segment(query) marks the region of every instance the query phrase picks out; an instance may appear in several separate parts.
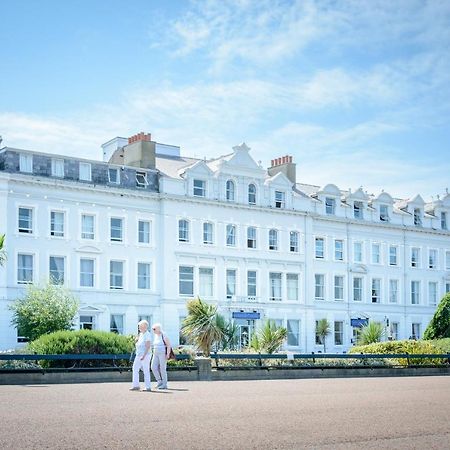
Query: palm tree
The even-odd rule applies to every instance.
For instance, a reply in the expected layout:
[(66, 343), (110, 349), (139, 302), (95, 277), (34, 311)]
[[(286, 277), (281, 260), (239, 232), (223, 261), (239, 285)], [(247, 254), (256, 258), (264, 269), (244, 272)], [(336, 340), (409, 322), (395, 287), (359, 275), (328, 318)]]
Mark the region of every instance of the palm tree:
[(368, 324), (362, 327), (359, 331), (357, 341), (359, 345), (365, 345), (373, 343), (380, 342), (382, 338), (385, 334), (385, 328), (383, 324), (379, 322), (369, 322)]
[(288, 333), (286, 328), (282, 327), (278, 327), (273, 320), (266, 320), (262, 326), (262, 327), (255, 331), (252, 337), (250, 345), (254, 350), (259, 351), (263, 350), (270, 354), (271, 354), (278, 350), (282, 345), (286, 339)]
[(217, 306), (204, 302), (199, 298), (190, 300), (187, 304), (188, 315), (183, 322), (181, 330), (182, 334), (207, 356), (209, 356), (213, 345), (218, 344), (222, 341), (224, 335), (223, 326), (223, 317), (217, 314)]
[(6, 251), (4, 248), (5, 235), (3, 234), (4, 235), (0, 235), (0, 266), (3, 266), (6, 261), (7, 257)]
[(239, 328), (237, 324), (230, 320), (226, 320), (222, 315), (216, 313), (216, 322), (221, 329), (223, 334), (222, 340), (218, 345), (221, 350), (234, 350), (237, 344), (237, 340), (238, 332)]
[(316, 322), (316, 334), (319, 338), (320, 343), (323, 345), (324, 349), (324, 353), (326, 353), (326, 338), (331, 332), (331, 327), (329, 321), (326, 319), (321, 319)]

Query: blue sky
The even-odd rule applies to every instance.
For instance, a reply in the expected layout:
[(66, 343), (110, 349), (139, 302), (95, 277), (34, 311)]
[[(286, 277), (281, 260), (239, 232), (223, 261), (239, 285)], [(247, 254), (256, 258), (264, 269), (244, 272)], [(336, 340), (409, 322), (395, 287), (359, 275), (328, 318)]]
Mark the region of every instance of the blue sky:
[(52, 0), (4, 2), (0, 0), (0, 131), (4, 145), (100, 159), (100, 144), (115, 136), (127, 136), (140, 131), (150, 132), (157, 141), (181, 146), (186, 156), (211, 157), (230, 152), (231, 147), (244, 140), (252, 149), (252, 156), (267, 166), (272, 158), (292, 153), (298, 167), (298, 181), (321, 185), (332, 182), (343, 188), (364, 186), (371, 194), (383, 189), (395, 196), (410, 197), (420, 192), (426, 200), (450, 187), (450, 3), (446, 0), (328, 0), (157, 1), (77, 0), (66, 2)]

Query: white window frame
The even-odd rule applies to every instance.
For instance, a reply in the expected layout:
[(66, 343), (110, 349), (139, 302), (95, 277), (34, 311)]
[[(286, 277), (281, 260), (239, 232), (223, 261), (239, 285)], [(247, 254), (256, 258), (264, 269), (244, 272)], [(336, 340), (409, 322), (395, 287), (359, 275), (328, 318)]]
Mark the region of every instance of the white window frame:
[[(325, 284), (326, 278), (325, 274), (320, 274), (316, 273), (315, 275), (314, 273), (314, 299), (317, 300), (321, 301), (325, 300), (326, 293), (325, 292)], [(318, 289), (320, 290), (322, 295), (320, 296), (316, 295), (319, 293)], [(322, 282), (320, 285), (317, 280), (321, 280)]]
[[(344, 321), (342, 320), (335, 320), (334, 323), (334, 345), (337, 346), (343, 346), (344, 344)], [(339, 326), (336, 325), (339, 324)]]
[[(51, 210), (50, 213), (50, 231), (49, 236), (53, 238), (64, 238), (65, 236), (66, 222), (66, 213), (65, 211), (57, 210)], [(56, 231), (54, 227), (55, 227), (55, 221), (53, 217), (52, 216), (56, 217), (54, 216), (57, 214), (61, 214), (62, 216), (62, 231)]]
[[(247, 203), (250, 205), (256, 205), (257, 201), (257, 188), (255, 183), (249, 183), (247, 189)], [(251, 193), (251, 189), (253, 187), (252, 191)], [(254, 197), (254, 200), (251, 200), (251, 198), (253, 199)]]
[(440, 215), (441, 229), (444, 230), (448, 230), (447, 219), (447, 212), (443, 211), (442, 211)]
[(236, 225), (232, 224), (227, 224), (226, 227), (226, 237), (225, 235), (226, 242), (226, 246), (229, 247), (236, 247), (237, 237), (237, 229)]
[(298, 253), (299, 251), (299, 232), (295, 231), (290, 231), (289, 238), (289, 244), (290, 252), (294, 253)]
[(335, 215), (336, 207), (336, 199), (332, 197), (326, 197), (325, 200), (325, 211), (326, 215)]
[[(125, 230), (125, 220), (123, 217), (115, 216), (110, 216), (109, 219), (110, 237), (109, 241), (112, 243), (122, 243), (124, 242)], [(120, 225), (121, 223), (120, 230), (120, 238), (118, 237), (113, 237), (113, 230), (119, 229), (117, 227), (113, 228), (112, 222), (114, 220), (120, 220)]]
[(51, 173), (53, 177), (62, 178), (64, 178), (65, 174), (64, 159), (60, 158), (52, 158), (51, 161)]
[[(321, 260), (325, 259), (325, 238), (318, 236), (320, 237), (315, 237), (314, 244), (314, 251), (315, 259), (321, 259)], [(318, 252), (318, 242), (322, 242), (322, 247), (321, 256), (320, 253), (320, 249)]]
[[(364, 278), (360, 276), (354, 276), (352, 282), (352, 300), (355, 302), (359, 302), (357, 303), (363, 302), (364, 296)], [(360, 280), (357, 282), (360, 282), (360, 286), (356, 286), (355, 284), (355, 280)], [(355, 292), (359, 292), (359, 299), (356, 299)]]
[[(137, 226), (138, 244), (142, 245), (143, 246), (147, 246), (151, 245), (152, 241), (152, 236), (151, 238), (152, 230), (152, 221), (147, 219), (140, 218), (137, 222)], [(141, 233), (140, 224), (147, 224), (148, 229), (146, 233), (144, 229)], [(147, 237), (147, 240), (141, 240), (141, 237)]]
[[(195, 178), (197, 179), (193, 179), (193, 191), (192, 189), (193, 196), (198, 197), (206, 197), (207, 188), (207, 184), (206, 180)], [(196, 186), (197, 182), (201, 183), (201, 186)]]
[[(373, 242), (371, 245), (371, 263), (373, 264), (380, 265), (382, 262), (382, 257), (381, 253), (382, 253), (381, 247), (381, 243), (377, 242)], [(378, 252), (373, 251), (375, 250), (373, 249), (378, 248)], [(377, 260), (375, 260), (375, 256), (378, 255)]]
[[(18, 285), (33, 284), (35, 280), (35, 256), (33, 253), (25, 252), (18, 252), (16, 256), (16, 282)], [(20, 257), (23, 256), (31, 257), (31, 266), (29, 267), (22, 266), (22, 268), (19, 264), (19, 257)], [(20, 270), (24, 271), (31, 272), (31, 279), (29, 280), (25, 278), (27, 278), (26, 276), (23, 280), (19, 278), (19, 272)]]
[(269, 240), (268, 244), (268, 249), (272, 251), (277, 251), (279, 248), (279, 234), (278, 230), (274, 229), (270, 229), (269, 231), (268, 240)]
[[(136, 286), (137, 290), (141, 291), (144, 290), (151, 290), (152, 288), (152, 263), (148, 261), (138, 261), (136, 267)], [(148, 270), (144, 277), (141, 275), (139, 270), (141, 266), (146, 266)], [(140, 287), (140, 283), (141, 279), (145, 281), (145, 287)]]
[(19, 171), (23, 173), (33, 173), (33, 154), (21, 153), (19, 155)]
[[(91, 163), (85, 162), (79, 162), (79, 179), (80, 181), (84, 181), (91, 182), (92, 180), (92, 167)], [(83, 172), (87, 171), (86, 172), (86, 173)]]
[(371, 303), (374, 304), (378, 304), (382, 302), (382, 279), (380, 278), (372, 278), (371, 281)]
[[(258, 294), (258, 271), (253, 269), (251, 269), (246, 271), (246, 286), (247, 298), (250, 299), (256, 299), (256, 298)], [(252, 275), (252, 283), (250, 283), (250, 273), (254, 274), (254, 278)], [(252, 293), (253, 291), (253, 285), (254, 287), (254, 294)], [(253, 281), (253, 277), (254, 279), (254, 284)], [(252, 287), (252, 292), (251, 290)]]
[(137, 170), (135, 174), (136, 186), (138, 188), (145, 188), (149, 185), (148, 178), (148, 174), (146, 171), (138, 170)]
[(178, 222), (178, 242), (187, 243), (191, 242), (190, 241), (190, 221), (187, 219), (179, 219)]
[[(296, 302), (300, 300), (300, 296), (299, 295), (300, 291), (299, 287), (300, 275), (297, 273), (287, 273), (286, 276), (286, 297), (288, 301), (294, 301)], [(291, 294), (294, 293), (294, 295)]]
[[(21, 206), (19, 205), (17, 209), (17, 230), (19, 234), (26, 234), (30, 235), (34, 234), (34, 213), (35, 211), (33, 207), (25, 206)], [(21, 209), (25, 210), (29, 210), (30, 212), (28, 223), (29, 228), (20, 227), (20, 211)]]
[[(429, 281), (428, 284), (428, 302), (429, 306), (437, 306), (438, 302), (439, 283), (436, 281)], [(434, 286), (433, 290), (432, 286)]]
[[(195, 290), (194, 280), (195, 276), (195, 271), (194, 266), (190, 265), (178, 265), (178, 290), (179, 296), (184, 297), (193, 297)], [(189, 286), (192, 286), (192, 290), (189, 290), (189, 292), (182, 292), (181, 287), (182, 283), (189, 283)], [(185, 269), (189, 269), (189, 273), (186, 271), (182, 272), (182, 268)], [(189, 278), (185, 276), (189, 274)]]
[(274, 205), (275, 203), (275, 208), (280, 209), (284, 209), (286, 205), (286, 194), (284, 191), (280, 191), (276, 190), (275, 193), (275, 200)]
[[(124, 290), (125, 288), (125, 263), (123, 260), (119, 260), (111, 259), (109, 262), (109, 289), (112, 290)], [(121, 273), (117, 272), (113, 272), (112, 265), (114, 263), (120, 263), (122, 268)], [(121, 277), (122, 284), (121, 285), (113, 283), (113, 277), (119, 277), (117, 276)]]
[[(341, 274), (336, 274), (333, 276), (334, 284), (333, 288), (334, 296), (334, 300), (337, 301), (344, 301), (345, 278), (345, 276)], [(341, 285), (339, 285), (335, 282), (339, 279), (343, 282), (342, 283)]]
[[(394, 245), (389, 245), (389, 266), (393, 267), (398, 266), (398, 246)], [(392, 253), (392, 250), (395, 250), (395, 254)], [(393, 260), (393, 256), (395, 256), (395, 261)]]
[(226, 182), (226, 201), (233, 202), (235, 201), (236, 195), (236, 185), (234, 181), (230, 179), (229, 178)]
[[(120, 172), (121, 172), (119, 168), (112, 167), (108, 167), (108, 182), (112, 184), (119, 185), (120, 185)], [(111, 174), (112, 172), (116, 174), (116, 179), (114, 180), (111, 179)]]
[(252, 226), (248, 226), (246, 231), (247, 235), (247, 249), (251, 249), (253, 250), (257, 249), (257, 231), (256, 227)]
[[(344, 261), (344, 240), (340, 239), (335, 239), (334, 242), (334, 260), (337, 261)], [(338, 244), (341, 245), (341, 249), (338, 248)]]
[(415, 268), (420, 268), (421, 266), (421, 249), (418, 247), (413, 247), (411, 248), (410, 257), (410, 267)]
[(282, 301), (283, 283), (283, 275), (281, 272), (269, 271), (269, 301)]
[[(361, 241), (354, 241), (353, 244), (353, 261), (356, 263), (363, 263), (363, 242)], [(356, 246), (359, 246), (359, 252), (356, 251)], [(360, 257), (359, 259), (356, 257), (359, 253)]]
[(389, 207), (390, 206), (381, 204), (379, 207), (379, 217), (380, 221), (384, 222), (388, 222), (390, 221), (389, 212)]
[[(428, 250), (428, 268), (431, 269), (436, 270), (438, 269), (439, 253), (438, 249), (434, 249), (434, 248)], [(432, 255), (434, 255), (434, 259), (433, 261)]]
[(422, 227), (422, 210), (419, 208), (414, 208), (413, 212), (413, 216), (414, 226)]
[[(399, 302), (399, 288), (400, 284), (398, 279), (389, 279), (389, 303), (392, 304), (398, 304)], [(395, 289), (392, 288), (395, 286)]]
[(353, 204), (353, 215), (355, 219), (362, 220), (364, 219), (364, 203), (361, 201), (354, 201)]
[(214, 244), (214, 224), (211, 222), (203, 222), (202, 229), (202, 237), (203, 237), (202, 241), (204, 245), (208, 245), (209, 246)]
[[(96, 214), (86, 212), (82, 212), (80, 216), (80, 237), (82, 240), (86, 240), (90, 241), (95, 240), (96, 232), (96, 223), (97, 219)], [(84, 222), (83, 218), (88, 216), (93, 218), (92, 223), (92, 233), (91, 231), (86, 232), (83, 228), (84, 226)], [(92, 237), (85, 237), (92, 234)]]
[[(227, 299), (231, 299), (236, 296), (237, 282), (237, 269), (233, 268), (227, 268), (226, 271), (226, 297)], [(229, 283), (233, 278), (233, 284)], [(233, 287), (230, 290), (229, 287)]]
[[(410, 285), (410, 304), (413, 305), (420, 305), (421, 303), (421, 284), (420, 280), (411, 280)], [(416, 288), (418, 289), (414, 289), (414, 286), (418, 287)]]
[[(80, 288), (85, 289), (91, 289), (96, 287), (96, 260), (95, 258), (87, 257), (80, 257), (79, 260), (78, 271), (79, 269), (79, 282), (78, 284)], [(92, 272), (93, 273), (89, 272), (82, 271), (82, 261), (91, 261), (92, 263)], [(83, 283), (83, 275), (88, 276), (88, 277), (92, 276), (92, 285), (85, 284), (81, 284)]]
[[(49, 283), (55, 285), (65, 285), (67, 282), (66, 277), (67, 271), (66, 262), (66, 258), (65, 256), (57, 255), (50, 255), (48, 259), (48, 265)], [(55, 259), (55, 258), (62, 259), (62, 265), (63, 263), (62, 270), (62, 282), (55, 282), (58, 280), (54, 279), (54, 283), (52, 277), (51, 262), (52, 258)]]

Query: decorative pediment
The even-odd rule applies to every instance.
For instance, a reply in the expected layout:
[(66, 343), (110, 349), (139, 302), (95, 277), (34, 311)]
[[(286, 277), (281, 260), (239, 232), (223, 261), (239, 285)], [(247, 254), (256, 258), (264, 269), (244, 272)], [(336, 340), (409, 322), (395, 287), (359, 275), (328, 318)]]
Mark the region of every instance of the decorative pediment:
[(248, 169), (254, 169), (259, 171), (263, 170), (261, 168), (249, 154), (250, 148), (244, 143), (233, 147), (233, 154), (228, 157), (224, 162), (224, 166), (231, 166), (235, 167), (235, 166)]
[(79, 308), (78, 312), (80, 315), (83, 314), (96, 314), (104, 312), (104, 309), (90, 305), (83, 305)]
[(411, 205), (423, 207), (425, 205), (425, 201), (423, 199), (420, 194), (418, 194), (411, 199), (406, 202)]
[(265, 180), (265, 185), (278, 186), (286, 188), (291, 188), (293, 183), (289, 180), (285, 174), (281, 172), (278, 172), (277, 174)]
[(369, 200), (369, 196), (365, 193), (361, 187), (354, 192), (352, 192), (350, 191), (345, 197), (346, 200), (354, 200), (359, 201), (366, 202)]
[(192, 165), (187, 167), (180, 170), (180, 175), (184, 173), (189, 174), (189, 176), (195, 176), (208, 177), (212, 175), (213, 173), (207, 165), (205, 161), (203, 160), (199, 160)]
[(337, 186), (333, 184), (328, 184), (322, 188), (317, 192), (320, 194), (325, 195), (329, 195), (337, 197), (339, 197), (341, 196), (341, 192)]
[(373, 200), (379, 203), (390, 204), (390, 205), (394, 204), (394, 200), (391, 195), (386, 192), (382, 192)]
[(84, 245), (82, 246), (81, 246), (74, 250), (77, 252), (88, 253), (93, 253), (98, 254), (102, 253), (102, 250), (92, 245)]

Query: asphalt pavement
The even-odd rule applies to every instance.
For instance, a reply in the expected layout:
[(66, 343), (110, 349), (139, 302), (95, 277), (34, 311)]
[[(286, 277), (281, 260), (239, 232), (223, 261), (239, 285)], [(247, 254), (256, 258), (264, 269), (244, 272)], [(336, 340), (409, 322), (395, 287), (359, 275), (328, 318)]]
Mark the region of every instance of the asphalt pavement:
[(450, 377), (437, 377), (317, 379), (260, 381), (184, 382), (171, 383), (167, 391), (146, 392), (128, 392), (129, 383), (0, 386), (0, 449), (266, 449), (450, 449)]

